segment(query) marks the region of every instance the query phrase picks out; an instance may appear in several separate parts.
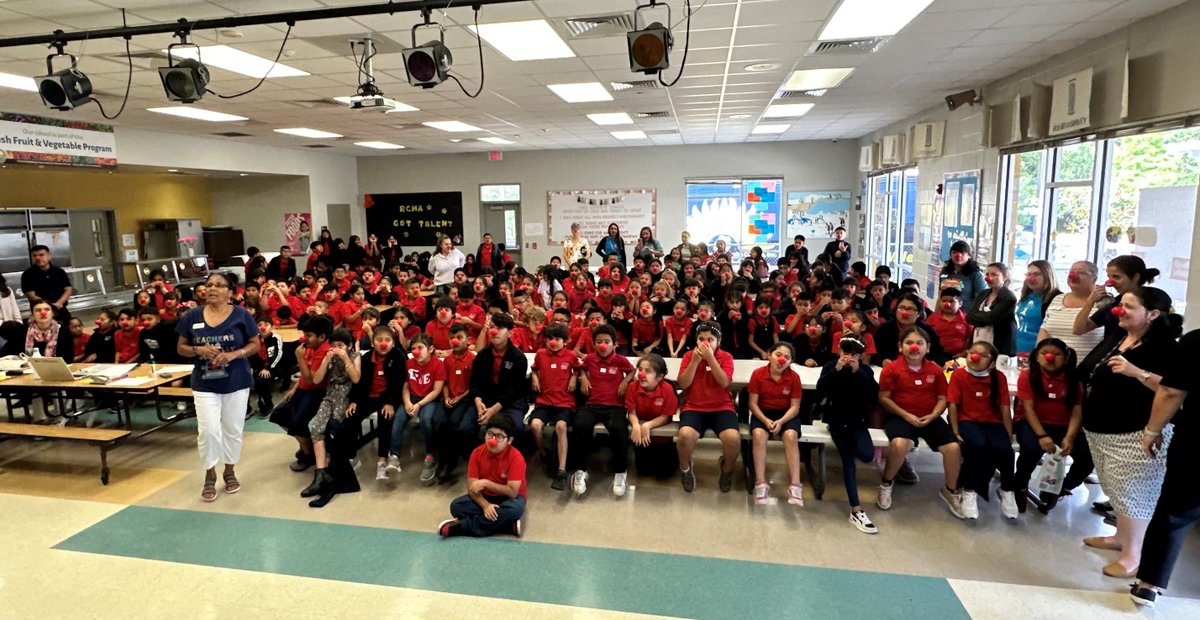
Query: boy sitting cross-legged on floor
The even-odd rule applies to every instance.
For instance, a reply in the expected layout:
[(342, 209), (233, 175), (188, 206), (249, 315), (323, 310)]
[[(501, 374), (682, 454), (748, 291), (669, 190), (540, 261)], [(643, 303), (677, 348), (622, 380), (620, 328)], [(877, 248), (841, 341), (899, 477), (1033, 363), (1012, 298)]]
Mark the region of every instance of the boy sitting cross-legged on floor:
[(468, 465), (468, 493), (452, 501), (450, 508), (452, 518), (440, 523), (436, 531), (443, 538), (457, 536), (486, 537), (498, 533), (510, 533), (515, 536), (521, 536), (522, 525), (521, 521), (526, 505), (526, 466), (523, 456), (511, 445), (514, 429), (512, 419), (506, 415), (492, 415), (484, 424), (486, 441), (472, 452)]

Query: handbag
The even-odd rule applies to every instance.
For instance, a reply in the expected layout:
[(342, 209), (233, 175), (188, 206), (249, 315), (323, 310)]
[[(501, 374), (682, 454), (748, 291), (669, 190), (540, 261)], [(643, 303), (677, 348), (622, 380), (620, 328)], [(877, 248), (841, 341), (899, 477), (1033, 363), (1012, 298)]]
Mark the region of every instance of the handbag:
[(1054, 454), (1044, 454), (1041, 459), (1035, 480), (1037, 490), (1042, 493), (1058, 495), (1061, 491), (1066, 470), (1066, 458), (1061, 454), (1061, 449), (1056, 447)]

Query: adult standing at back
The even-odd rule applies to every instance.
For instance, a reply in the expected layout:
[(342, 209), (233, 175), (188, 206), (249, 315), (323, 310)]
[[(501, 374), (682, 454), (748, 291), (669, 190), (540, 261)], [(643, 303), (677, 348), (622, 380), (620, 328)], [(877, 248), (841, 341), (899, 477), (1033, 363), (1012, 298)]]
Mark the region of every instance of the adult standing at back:
[(607, 261), (607, 256), (612, 255), (617, 256), (617, 262), (623, 265), (629, 264), (626, 258), (625, 244), (623, 239), (620, 234), (619, 226), (615, 223), (610, 223), (607, 232), (607, 236), (601, 239), (597, 244), (595, 250), (595, 254), (603, 260), (601, 261)]
[(684, 230), (681, 234), (681, 243), (672, 250), (678, 250), (680, 259), (682, 263), (690, 262), (692, 257), (696, 252), (696, 248), (690, 241), (690, 233)]
[(61, 322), (69, 321), (70, 315), (67, 304), (73, 292), (69, 278), (63, 269), (52, 264), (50, 249), (44, 245), (35, 245), (30, 252), (33, 265), (24, 271), (21, 278), (21, 288), (27, 298), (32, 302), (38, 299), (49, 301), (54, 308), (57, 320)]
[(291, 256), (292, 249), (290, 245), (285, 244), (280, 247), (279, 255), (271, 259), (268, 263), (266, 269), (266, 275), (268, 279), (280, 282), (292, 280), (296, 275), (296, 265)]
[(1051, 301), (1062, 293), (1057, 286), (1054, 269), (1046, 260), (1036, 260), (1029, 264), (1015, 312), (1017, 330), (1015, 336), (1015, 351), (1018, 355), (1030, 353), (1036, 345), (1043, 319)]
[(454, 279), (454, 271), (465, 266), (465, 257), (462, 252), (453, 246), (453, 242), (449, 237), (443, 236), (438, 240), (437, 252), (430, 257), (427, 270), (432, 274), (434, 284), (439, 292), (447, 293)]
[(498, 244), (494, 243), (491, 233), (484, 233), (475, 255), (476, 269), (479, 270), (486, 268), (490, 268), (498, 272), (503, 266), (503, 248)]
[(176, 350), (180, 356), (197, 360), (192, 375), (192, 388), (198, 428), (198, 449), (206, 472), (201, 497), (206, 503), (216, 500), (216, 463), (224, 462), (223, 480), (226, 493), (233, 494), (241, 489), (233, 469), (240, 457), (249, 392), (254, 382), (248, 358), (259, 353), (260, 338), (255, 319), (247, 310), (230, 304), (230, 298), (236, 287), (236, 279), (228, 273), (213, 273), (207, 280), (206, 305), (189, 310), (179, 322), (176, 331), (180, 335)]
[(1076, 335), (1073, 330), (1078, 316), (1082, 315), (1086, 318), (1089, 314), (1083, 310), (1088, 304), (1088, 299), (1094, 290), (1098, 273), (1097, 265), (1089, 261), (1077, 261), (1071, 265), (1067, 275), (1068, 290), (1064, 294), (1056, 296), (1045, 310), (1045, 315), (1037, 338), (1038, 342), (1050, 338), (1058, 338), (1075, 351), (1078, 359), (1084, 359), (1105, 338), (1100, 330), (1093, 330), (1081, 335)]
[(581, 234), (581, 226), (577, 223), (572, 223), (570, 227), (571, 235), (567, 239), (563, 241), (563, 258), (568, 266), (576, 264), (579, 260), (588, 258), (590, 253), (588, 241)]
[(852, 253), (851, 243), (845, 241), (846, 229), (840, 225), (834, 232), (834, 240), (827, 243), (823, 253), (827, 255), (835, 267), (837, 267), (844, 278), (849, 269)]
[(1013, 355), (1015, 325), (1014, 314), (1017, 299), (1008, 286), (1008, 267), (1002, 263), (997, 262), (988, 265), (984, 277), (987, 288), (979, 292), (971, 302), (967, 312), (967, 321), (975, 327), (973, 338), (975, 342), (982, 340), (993, 344), (1000, 354)]
[(1117, 301), (1124, 294), (1142, 286), (1150, 285), (1161, 272), (1155, 268), (1148, 268), (1142, 258), (1132, 255), (1121, 255), (1110, 260), (1107, 265), (1107, 280), (1101, 285), (1096, 286), (1078, 315), (1073, 330), (1075, 335), (1082, 335), (1100, 327), (1104, 329), (1104, 337), (1108, 339), (1118, 328), (1119, 318), (1111, 312), (1119, 303), (1112, 303), (1093, 312), (1094, 307), (1107, 297), (1106, 288), (1115, 289)]
[(652, 260), (656, 258), (661, 258), (664, 254), (661, 243), (653, 237), (653, 230), (649, 227), (644, 227), (640, 230), (638, 242), (635, 248), (635, 258), (642, 258), (647, 265)]
[(961, 291), (961, 296), (965, 303), (970, 303), (979, 292), (985, 289), (986, 285), (982, 271), (972, 256), (971, 247), (967, 242), (960, 240), (951, 245), (949, 258), (944, 264), (941, 271), (941, 289), (956, 288)]

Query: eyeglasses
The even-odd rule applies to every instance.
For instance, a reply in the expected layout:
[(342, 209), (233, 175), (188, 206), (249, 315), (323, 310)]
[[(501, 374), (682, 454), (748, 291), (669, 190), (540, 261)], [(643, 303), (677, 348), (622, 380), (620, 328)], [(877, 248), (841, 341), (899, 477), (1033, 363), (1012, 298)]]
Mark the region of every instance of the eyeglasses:
[(489, 432), (484, 435), (488, 439), (494, 439), (498, 441), (503, 441), (508, 438), (506, 434)]

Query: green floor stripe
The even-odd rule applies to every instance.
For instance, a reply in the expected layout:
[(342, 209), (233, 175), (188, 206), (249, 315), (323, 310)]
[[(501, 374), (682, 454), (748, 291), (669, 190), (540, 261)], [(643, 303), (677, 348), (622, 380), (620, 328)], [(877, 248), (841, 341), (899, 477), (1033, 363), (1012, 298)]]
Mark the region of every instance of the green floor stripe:
[(57, 545), (56, 549), (498, 598), (592, 608), (695, 618), (910, 618), (922, 616), (941, 619), (970, 617), (945, 579), (542, 543), (503, 537), (491, 540), (441, 539), (431, 533), (134, 506), (125, 509)]

